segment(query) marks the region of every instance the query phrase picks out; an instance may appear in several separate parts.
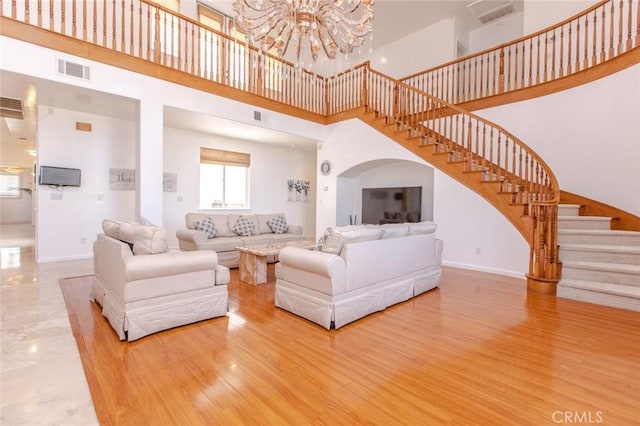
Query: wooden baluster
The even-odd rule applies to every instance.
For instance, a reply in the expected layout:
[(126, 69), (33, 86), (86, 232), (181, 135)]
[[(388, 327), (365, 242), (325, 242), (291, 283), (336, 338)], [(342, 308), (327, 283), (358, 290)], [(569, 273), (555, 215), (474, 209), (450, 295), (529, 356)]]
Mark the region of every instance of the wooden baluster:
[[(38, 0), (37, 5), (37, 24), (39, 28), (42, 28), (42, 0)], [(0, 8), (2, 7), (1, 0), (0, 2)]]
[(585, 21), (584, 42), (584, 52), (583, 65), (583, 69), (584, 69), (588, 68), (588, 32), (589, 28), (588, 25), (589, 23), (588, 16), (585, 16)]
[(502, 47), (501, 49), (500, 47), (499, 60), (499, 65), (498, 90), (498, 94), (500, 94), (504, 92), (504, 81), (505, 77), (504, 76), (505, 72), (504, 67), (504, 47)]
[[(551, 61), (551, 77), (550, 75), (551, 80), (553, 80), (557, 77), (556, 70), (557, 72), (556, 63), (556, 53), (558, 48), (556, 42), (556, 34), (554, 29), (554, 31), (551, 39), (552, 43), (551, 50), (552, 54)], [(562, 49), (562, 43), (559, 48)]]
[[(17, 15), (17, 2), (16, 0), (12, 0), (11, 9), (11, 17), (12, 19), (16, 19)], [(53, 9), (53, 5), (51, 5), (50, 7), (51, 11)], [(52, 11), (51, 13), (53, 13)], [(53, 28), (52, 26), (51, 28)]]
[(117, 50), (117, 27), (118, 29), (117, 22), (117, 9), (116, 0), (113, 0), (112, 5), (112, 34), (111, 49), (116, 50)]
[[(572, 41), (572, 30), (571, 23), (569, 23), (568, 34), (567, 48), (566, 69), (566, 75), (570, 75), (572, 72), (571, 73)], [(561, 69), (563, 67), (561, 62)]]
[[(626, 48), (625, 46), (626, 51), (631, 50), (632, 48), (632, 32), (633, 28), (632, 22), (633, 18), (632, 7), (632, 1), (634, 0), (628, 0), (628, 10), (627, 15), (628, 23), (628, 27), (626, 43)], [(640, 14), (638, 17), (640, 21)]]
[(606, 32), (605, 24), (606, 16), (606, 9), (603, 5), (602, 9), (601, 26), (601, 47), (600, 62), (604, 62), (605, 60), (605, 54), (606, 36), (605, 38)]
[[(635, 47), (640, 46), (640, 0), (638, 3), (636, 17), (636, 30), (635, 43)], [(631, 16), (631, 11), (630, 14)]]
[(103, 28), (102, 46), (106, 47), (107, 45), (107, 1), (105, 0), (106, 1), (102, 1), (103, 7), (103, 23), (102, 30)]
[(93, 39), (93, 43), (97, 45), (97, 26), (98, 28), (97, 21), (97, 12), (98, 4), (95, 2), (98, 0), (93, 0), (92, 8), (93, 10), (92, 29)]
[(512, 49), (514, 52), (513, 64), (509, 67), (513, 69), (513, 72), (509, 72), (510, 75), (511, 73), (511, 79), (512, 81), (511, 86), (511, 90), (517, 89), (519, 87), (518, 80), (518, 74), (519, 76), (518, 70), (519, 58), (517, 45), (516, 45), (511, 48), (510, 49), (510, 53)]
[[(53, 31), (55, 30), (54, 25), (54, 6), (56, 6), (52, 3), (49, 3), (49, 28), (52, 32)], [(13, 5), (15, 6), (15, 0), (13, 1)], [(11, 11), (14, 12), (14, 10)]]
[(614, 31), (615, 25), (615, 1), (611, 0), (611, 18), (609, 26), (609, 59), (613, 58), (615, 56), (614, 54), (614, 50), (613, 45), (615, 37)]
[[(119, 28), (120, 26), (120, 51), (124, 53), (126, 50), (126, 32), (125, 27), (126, 29), (125, 20), (125, 1), (120, 2), (121, 8), (120, 12), (121, 18)], [(114, 50), (117, 50), (117, 45), (114, 44)], [(114, 22), (115, 20), (115, 14), (116, 12), (114, 8)]]
[(134, 40), (135, 29), (134, 22), (134, 6), (132, 1), (130, 4), (129, 17), (130, 15), (130, 22), (129, 43), (129, 54), (134, 55), (135, 55)]
[(25, 20), (24, 22), (28, 24), (30, 23), (30, 2), (31, 1), (27, 0), (25, 2), (24, 8), (25, 16)]
[[(76, 4), (76, 0), (72, 0), (72, 37), (75, 38), (77, 37), (77, 15)], [(28, 0), (27, 3), (28, 5)]]
[(581, 71), (580, 70), (580, 19), (576, 24), (576, 57), (575, 72)]
[[(525, 62), (526, 56), (526, 41), (522, 41), (521, 44), (521, 58), (522, 56), (520, 67), (521, 71), (520, 75), (521, 75), (519, 88), (525, 87), (527, 86), (525, 78), (526, 72), (526, 66)], [(530, 60), (529, 62), (529, 67), (530, 65)]]
[[(623, 32), (624, 14), (623, 16), (624, 8), (624, 4), (623, 0), (620, 0), (619, 7), (619, 26), (618, 33), (619, 31), (618, 38), (618, 55), (622, 53), (623, 53)], [(613, 6), (613, 2), (612, 0), (612, 4)]]
[(87, 33), (88, 35), (87, 28), (87, 20), (88, 22), (87, 15), (87, 0), (83, 0), (83, 20), (82, 18), (83, 26), (83, 35), (82, 37), (83, 41), (87, 41)]
[(67, 3), (63, 1), (63, 2), (59, 3), (61, 4), (61, 34), (66, 34), (66, 9), (65, 4)]

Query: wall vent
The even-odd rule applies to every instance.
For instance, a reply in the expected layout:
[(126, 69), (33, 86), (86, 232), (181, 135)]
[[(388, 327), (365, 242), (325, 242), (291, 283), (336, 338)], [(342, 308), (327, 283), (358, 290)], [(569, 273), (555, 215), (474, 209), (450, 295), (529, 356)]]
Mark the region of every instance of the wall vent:
[(254, 121), (262, 121), (262, 115), (260, 111), (254, 111)]
[(61, 59), (57, 59), (57, 73), (69, 76), (86, 80), (90, 80), (90, 67), (80, 64), (68, 61)]
[(467, 6), (469, 9), (482, 24), (486, 24), (514, 12), (515, 8), (511, 1), (499, 0), (477, 0)]
[(0, 117), (10, 118), (23, 120), (24, 116), (23, 101), (20, 99), (4, 97), (0, 97)]

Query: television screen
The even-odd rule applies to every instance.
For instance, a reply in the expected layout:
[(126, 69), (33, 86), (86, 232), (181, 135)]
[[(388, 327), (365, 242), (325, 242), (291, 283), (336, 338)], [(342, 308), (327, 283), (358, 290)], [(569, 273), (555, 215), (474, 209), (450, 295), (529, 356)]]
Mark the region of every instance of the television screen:
[(63, 186), (72, 186), (79, 187), (81, 183), (81, 169), (46, 166), (40, 166), (39, 183), (40, 185)]
[(421, 203), (422, 187), (393, 187), (389, 188), (362, 188), (362, 223), (367, 224), (375, 224), (417, 222), (421, 222)]

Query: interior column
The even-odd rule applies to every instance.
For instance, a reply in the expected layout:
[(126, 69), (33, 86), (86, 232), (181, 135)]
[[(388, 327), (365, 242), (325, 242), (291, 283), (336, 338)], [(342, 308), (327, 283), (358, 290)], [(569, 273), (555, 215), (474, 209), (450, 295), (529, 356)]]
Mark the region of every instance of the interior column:
[(137, 190), (136, 215), (139, 219), (141, 215), (156, 225), (161, 225), (163, 221), (163, 105), (156, 101), (141, 99), (139, 105), (137, 164), (136, 188)]

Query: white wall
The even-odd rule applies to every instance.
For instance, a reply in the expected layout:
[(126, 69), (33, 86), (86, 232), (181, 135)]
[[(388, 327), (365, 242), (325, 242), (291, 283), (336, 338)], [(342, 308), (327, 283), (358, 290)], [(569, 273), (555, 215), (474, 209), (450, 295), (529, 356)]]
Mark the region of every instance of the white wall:
[[(81, 187), (65, 187), (63, 191), (45, 186), (38, 186), (37, 235), (37, 262), (43, 262), (65, 260), (92, 256), (92, 244), (97, 234), (102, 232), (101, 223), (104, 218), (135, 220), (135, 191), (110, 190), (109, 168), (135, 168), (135, 122), (45, 106), (39, 109), (37, 141), (39, 165), (57, 166), (81, 169)], [(76, 131), (76, 121), (92, 123), (92, 132)], [(63, 197), (58, 200), (51, 197)]]
[[(522, 278), (528, 267), (529, 250), (528, 244), (513, 226), (496, 210), (482, 198), (437, 170), (434, 170), (434, 183), (433, 220), (438, 224), (437, 237), (444, 241), (443, 262), (448, 265), (504, 274)], [(328, 189), (319, 193), (317, 211), (316, 230), (320, 233), (329, 226), (336, 225), (338, 176), (359, 164), (382, 159), (403, 160), (411, 161), (427, 165), (425, 161), (416, 156), (360, 121), (355, 119), (335, 124), (330, 126), (330, 133), (318, 154), (318, 163), (327, 158), (332, 160), (333, 172), (327, 176), (318, 175), (318, 187)], [(476, 248), (480, 248), (480, 254), (476, 254)]]
[(593, 5), (599, 2), (599, 0), (524, 0), (524, 16), (523, 27), (524, 35), (531, 34), (558, 23), (566, 19), (587, 9)]
[(371, 68), (395, 78), (401, 78), (455, 59), (456, 55), (456, 43), (455, 18), (450, 18), (439, 22), (377, 49), (369, 57)]
[[(235, 211), (241, 214), (258, 213), (285, 213), (289, 224), (303, 225), (305, 234), (312, 238), (315, 236), (315, 194), (317, 190), (315, 173), (316, 151), (294, 149), (228, 138), (174, 128), (164, 127), (164, 171), (178, 174), (178, 192), (164, 192), (164, 210), (163, 225), (168, 229), (170, 246), (177, 247), (176, 230), (185, 227), (185, 214), (189, 212), (204, 211), (219, 213), (228, 213), (232, 210), (199, 210), (199, 181), (200, 147), (205, 147), (243, 152), (251, 154), (250, 179), (250, 210)], [(311, 181), (311, 202), (287, 202), (287, 179), (302, 179)]]
[(589, 197), (625, 210), (636, 215), (640, 214), (640, 64), (613, 75), (572, 89), (535, 99), (476, 112), (477, 114), (501, 125), (534, 149), (554, 171), (562, 189)]
[(467, 55), (482, 51), (519, 38), (523, 36), (523, 25), (524, 15), (522, 12), (512, 14), (485, 25), (469, 33), (469, 47)]

